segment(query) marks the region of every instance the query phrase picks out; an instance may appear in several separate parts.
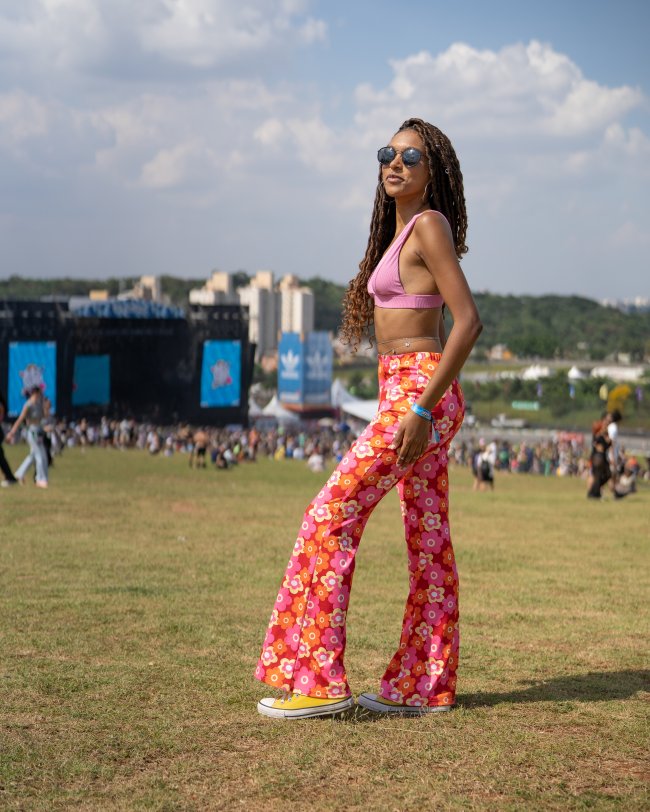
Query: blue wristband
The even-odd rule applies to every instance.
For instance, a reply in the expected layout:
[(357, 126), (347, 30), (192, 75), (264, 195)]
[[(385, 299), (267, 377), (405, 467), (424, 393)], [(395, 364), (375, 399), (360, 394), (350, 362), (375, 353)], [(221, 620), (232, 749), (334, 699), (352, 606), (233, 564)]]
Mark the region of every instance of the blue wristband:
[(416, 403), (413, 403), (410, 408), (416, 414), (420, 417), (426, 419), (431, 422), (432, 420), (432, 412)]
[(433, 417), (431, 411), (423, 407), (416, 403), (413, 403), (410, 408), (416, 414), (420, 417), (426, 419), (431, 422), (434, 442), (438, 443), (440, 441), (440, 437), (438, 432), (435, 427)]

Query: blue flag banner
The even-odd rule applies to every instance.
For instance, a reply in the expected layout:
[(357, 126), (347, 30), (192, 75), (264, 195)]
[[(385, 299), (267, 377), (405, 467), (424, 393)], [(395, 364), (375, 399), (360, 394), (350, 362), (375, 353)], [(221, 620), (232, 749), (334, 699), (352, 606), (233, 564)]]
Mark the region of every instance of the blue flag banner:
[(281, 402), (298, 404), (303, 402), (304, 364), (303, 346), (300, 334), (291, 332), (281, 334), (278, 352), (278, 398)]
[(297, 333), (282, 333), (279, 349), (278, 384), (278, 398), (282, 403), (304, 405), (328, 405), (331, 400), (333, 353), (329, 334), (324, 331), (310, 332), (304, 337)]
[(52, 413), (56, 413), (56, 379), (57, 365), (56, 342), (10, 342), (9, 347), (8, 406), (8, 416), (17, 416), (21, 411), (30, 390), (36, 386), (40, 387), (45, 398), (49, 399)]
[(241, 341), (214, 340), (204, 342), (201, 381), (200, 407), (204, 408), (225, 407), (236, 407), (240, 405), (241, 399)]
[(307, 333), (305, 345), (305, 358), (304, 403), (309, 404), (329, 404), (331, 400), (332, 372), (333, 364), (333, 352), (329, 333), (322, 331)]
[(91, 404), (106, 405), (110, 403), (110, 355), (80, 355), (75, 357), (74, 364), (72, 400), (72, 406), (79, 406)]

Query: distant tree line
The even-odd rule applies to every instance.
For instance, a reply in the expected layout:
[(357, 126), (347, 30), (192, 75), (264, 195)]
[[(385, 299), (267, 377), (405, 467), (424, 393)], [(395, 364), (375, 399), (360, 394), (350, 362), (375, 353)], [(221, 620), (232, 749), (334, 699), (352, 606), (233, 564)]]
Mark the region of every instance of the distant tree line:
[[(603, 306), (593, 300), (576, 296), (519, 296), (478, 293), (474, 295), (485, 327), (477, 345), (477, 353), (484, 354), (496, 344), (503, 344), (515, 355), (528, 358), (603, 359), (615, 352), (627, 353), (636, 361), (650, 356), (650, 312), (625, 313), (613, 308)], [(134, 286), (137, 278), (110, 278), (105, 280), (64, 278), (60, 279), (33, 279), (14, 276), (0, 282), (0, 298), (25, 298), (87, 296), (91, 289), (104, 288), (113, 296)], [(337, 332), (341, 321), (341, 307), (345, 286), (316, 277), (303, 282), (314, 291), (316, 302), (316, 329)], [(190, 289), (203, 286), (204, 280), (161, 276), (162, 289), (175, 305), (186, 306)], [(235, 288), (248, 284), (251, 276), (244, 271), (234, 273)], [(447, 328), (451, 327), (451, 316), (446, 314)]]

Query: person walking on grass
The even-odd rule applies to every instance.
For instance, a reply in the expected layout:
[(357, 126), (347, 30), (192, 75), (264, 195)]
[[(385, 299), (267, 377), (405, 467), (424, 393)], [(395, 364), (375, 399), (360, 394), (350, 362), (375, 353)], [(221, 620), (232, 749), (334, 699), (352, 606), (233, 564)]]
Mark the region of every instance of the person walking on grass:
[(27, 439), (29, 447), (29, 453), (16, 472), (15, 477), (19, 482), (24, 483), (24, 477), (33, 462), (36, 469), (36, 485), (41, 488), (48, 488), (48, 464), (47, 455), (44, 443), (43, 421), (46, 415), (46, 410), (42, 390), (37, 386), (33, 386), (20, 414), (7, 435), (9, 441), (13, 440), (19, 427), (25, 422), (27, 429)]
[[(378, 347), (379, 410), (307, 509), (270, 620), (255, 677), (283, 693), (281, 698), (264, 698), (258, 704), (258, 711), (267, 716), (294, 719), (341, 713), (354, 705), (345, 670), (346, 618), (356, 552), (366, 523), (375, 505), (393, 486), (398, 488), (404, 521), (409, 573), (409, 588), (401, 637), (376, 694), (361, 693), (358, 703), (372, 712), (407, 714), (446, 711), (454, 707), (459, 647), (457, 573), (449, 530), (448, 455), (450, 442), (463, 421), (464, 401), (457, 377), (480, 332), (480, 317), (458, 260), (466, 251), (467, 218), (460, 165), (449, 139), (434, 126), (414, 117), (403, 123), (388, 145), (378, 150), (379, 176), (366, 253), (344, 299), (343, 337), (356, 348), (372, 326)], [(446, 304), (453, 315), (454, 326), (446, 339), (441, 308)]]
[(0, 469), (5, 477), (0, 484), (5, 487), (17, 484), (17, 480), (14, 476), (4, 454), (4, 450), (2, 445), (4, 438), (4, 434), (3, 423), (7, 415), (7, 404), (3, 394), (0, 391)]

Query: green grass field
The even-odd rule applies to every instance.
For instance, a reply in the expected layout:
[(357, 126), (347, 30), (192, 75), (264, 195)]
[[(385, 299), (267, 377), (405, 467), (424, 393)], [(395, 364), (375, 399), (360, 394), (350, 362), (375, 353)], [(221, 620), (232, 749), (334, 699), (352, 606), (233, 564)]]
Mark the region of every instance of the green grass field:
[[(70, 450), (55, 463), (48, 492), (30, 485), (0, 491), (0, 808), (11, 810), (383, 810), (648, 809), (648, 697), (648, 644), (650, 488), (622, 501), (588, 502), (583, 481), (502, 475), (493, 493), (474, 493), (467, 470), (452, 470), (452, 529), (461, 578), (461, 648), (458, 707), (453, 713), (412, 719), (365, 717), (356, 712), (341, 720), (275, 721), (257, 715), (255, 702), (269, 691), (251, 677), (272, 603), (305, 506), (324, 480), (301, 463), (264, 460), (227, 472), (189, 470), (186, 457), (150, 458), (146, 453)], [(373, 689), (397, 643), (407, 579), (401, 520), (394, 492), (376, 509), (360, 550), (350, 613), (347, 668), (355, 693)], [(16, 463), (23, 447), (8, 450)]]

